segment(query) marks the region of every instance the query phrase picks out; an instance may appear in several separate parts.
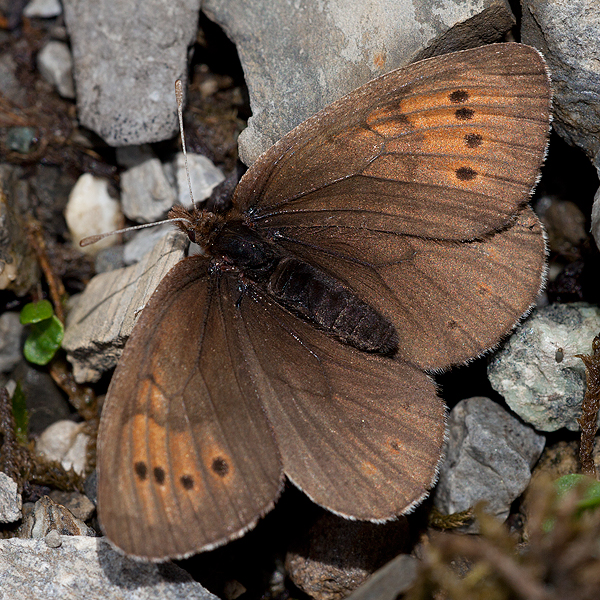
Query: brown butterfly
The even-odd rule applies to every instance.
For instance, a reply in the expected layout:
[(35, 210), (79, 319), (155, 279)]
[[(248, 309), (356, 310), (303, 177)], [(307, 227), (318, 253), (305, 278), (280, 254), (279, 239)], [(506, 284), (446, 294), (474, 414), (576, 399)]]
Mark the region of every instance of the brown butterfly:
[(107, 538), (126, 553), (152, 561), (185, 556), (223, 544), (250, 529), (275, 503), (286, 477), (322, 507), (349, 518), (381, 522), (412, 510), (427, 494), (435, 479), (445, 434), (445, 408), (425, 371), (440, 371), (478, 356), (510, 331), (535, 300), (545, 275), (545, 242), (542, 227), (527, 203), (545, 153), (550, 119), (550, 84), (544, 61), (535, 49), (514, 43), (492, 45), (429, 59), (392, 72), (359, 88), (302, 123), (261, 156), (240, 181), (233, 198), (233, 208), (223, 215), (174, 207), (169, 216), (207, 253), (182, 260), (163, 279), (136, 324), (111, 382), (102, 417), (98, 443), (98, 511)]

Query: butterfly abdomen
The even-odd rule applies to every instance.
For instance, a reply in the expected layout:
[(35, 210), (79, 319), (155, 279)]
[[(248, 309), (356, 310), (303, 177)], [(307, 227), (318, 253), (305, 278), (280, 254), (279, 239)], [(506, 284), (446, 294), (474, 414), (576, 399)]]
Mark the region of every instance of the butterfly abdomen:
[(392, 323), (372, 307), (357, 297), (353, 291), (323, 271), (297, 258), (285, 255), (274, 245), (240, 222), (229, 223), (218, 235), (210, 250), (212, 254), (223, 258), (230, 264), (238, 268), (245, 278), (255, 283), (260, 289), (287, 309), (323, 330), (335, 336), (345, 343), (361, 350), (389, 355), (397, 350), (398, 336)]
[(292, 257), (282, 257), (270, 277), (267, 286), (270, 295), (278, 300), (281, 304), (329, 333), (333, 334), (345, 343), (364, 351), (375, 352), (388, 355), (394, 353), (398, 346), (398, 336), (392, 323), (372, 307), (360, 299), (348, 288), (321, 270), (299, 259)]

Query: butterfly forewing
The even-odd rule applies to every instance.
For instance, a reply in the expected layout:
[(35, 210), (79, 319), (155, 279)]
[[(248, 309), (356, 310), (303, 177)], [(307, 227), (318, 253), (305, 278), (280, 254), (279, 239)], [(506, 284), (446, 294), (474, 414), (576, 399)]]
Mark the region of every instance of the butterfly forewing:
[(274, 437), (261, 405), (254, 379), (238, 346), (228, 337), (234, 324), (228, 322), (232, 307), (222, 308), (216, 278), (208, 273), (208, 259), (192, 258), (178, 263), (162, 281), (143, 312), (126, 347), (109, 389), (99, 434), (98, 455), (99, 491), (98, 505), (100, 520), (109, 539), (128, 554), (151, 559), (186, 556), (228, 541), (254, 525), (257, 519), (271, 508), (281, 489), (283, 473)]
[(296, 228), (336, 226), (372, 229), (431, 238), (462, 240), (477, 238), (505, 226), (519, 207), (526, 203), (545, 153), (550, 107), (550, 86), (545, 64), (535, 49), (517, 44), (499, 44), (430, 59), (387, 74), (346, 96), (297, 127), (258, 159), (237, 187), (234, 201), (242, 211), (248, 211), (255, 226), (273, 232), (282, 227)]

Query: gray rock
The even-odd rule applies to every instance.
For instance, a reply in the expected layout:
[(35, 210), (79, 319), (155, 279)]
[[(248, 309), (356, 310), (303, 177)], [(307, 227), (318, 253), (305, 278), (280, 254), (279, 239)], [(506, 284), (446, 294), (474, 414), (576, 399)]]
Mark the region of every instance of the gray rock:
[(184, 257), (188, 239), (183, 233), (173, 230), (170, 234), (161, 239), (159, 244), (138, 263), (132, 266), (98, 275), (91, 280), (86, 289), (77, 299), (75, 305), (68, 314), (63, 344), (68, 360), (73, 363), (75, 380), (80, 383), (98, 380), (104, 372), (115, 366), (140, 310), (144, 307), (159, 282), (170, 269)]
[(591, 217), (591, 232), (594, 238), (596, 245), (600, 250), (600, 187), (595, 195), (592, 208)]
[(592, 0), (577, 0), (571, 3), (560, 0), (523, 0), (522, 5), (522, 42), (536, 47), (544, 54), (550, 69), (554, 94), (553, 104), (554, 128), (568, 143), (581, 147), (593, 161), (596, 167), (600, 169), (600, 139), (597, 134), (600, 127), (600, 63), (598, 59), (600, 52), (600, 4)]
[(377, 0), (369, 2), (349, 2), (345, 0), (291, 2), (284, 0), (239, 3), (220, 0), (204, 0), (203, 11), (213, 20), (220, 24), (236, 45), (246, 77), (253, 114), (246, 129), (239, 137), (240, 159), (249, 165), (264, 151), (295, 126), (328, 104), (377, 76), (404, 65), (417, 58), (480, 45), (484, 42), (498, 41), (514, 22), (508, 3), (502, 0), (478, 0), (471, 2), (448, 0), (432, 3), (415, 3), (411, 0)]
[(62, 14), (62, 6), (59, 0), (31, 0), (24, 9), (23, 15), (29, 18), (53, 18)]
[(55, 421), (68, 418), (70, 414), (70, 405), (49, 374), (43, 370), (32, 366), (25, 361), (21, 361), (13, 374), (14, 379), (21, 383), (26, 400), (26, 404), (29, 415), (29, 432), (36, 437)]
[(585, 389), (585, 371), (582, 361), (574, 355), (591, 353), (591, 342), (600, 330), (600, 308), (583, 303), (556, 304), (536, 310), (507, 341), (502, 349), (493, 356), (488, 368), (488, 376), (493, 388), (502, 395), (512, 410), (538, 430), (553, 431), (565, 427), (573, 431), (579, 430), (577, 419), (580, 415), (580, 408)]
[(27, 510), (23, 523), (19, 528), (18, 537), (24, 539), (42, 539), (46, 537), (50, 531), (55, 530), (62, 536), (86, 536), (95, 537), (95, 531), (73, 515), (67, 508), (55, 502), (48, 496), (42, 496), (28, 512)]
[(401, 554), (392, 560), (373, 574), (368, 580), (348, 597), (348, 600), (396, 600), (402, 594), (406, 593), (417, 578), (419, 560), (413, 556), (405, 554)]
[(124, 148), (119, 148), (117, 152), (117, 161), (130, 167), (121, 174), (121, 200), (123, 212), (129, 219), (139, 222), (148, 223), (165, 218), (168, 211), (176, 202), (176, 192), (170, 181), (163, 165), (149, 146), (132, 146)]
[(20, 322), (18, 313), (10, 312), (5, 312), (0, 317), (0, 372), (10, 372), (23, 358), (21, 347), (21, 341), (23, 334), (24, 327)]
[(21, 496), (18, 492), (18, 488), (17, 484), (11, 477), (0, 471), (0, 523), (12, 523), (21, 519), (22, 515), (22, 500)]
[[(511, 504), (526, 489), (531, 477), (531, 470), (543, 451), (546, 439), (510, 415), (496, 403), (486, 397), (476, 397), (460, 401), (450, 412), (448, 423), (448, 442), (446, 458), (440, 470), (439, 481), (434, 493), (434, 502), (437, 508), (446, 515), (468, 509), (483, 499), (487, 502), (486, 511), (503, 520), (508, 517)], [(465, 528), (470, 532), (477, 532), (477, 525), (473, 523)]]
[(161, 565), (137, 562), (115, 552), (103, 538), (79, 537), (64, 536), (58, 549), (49, 547), (45, 540), (15, 539), (0, 540), (0, 588), (5, 598), (13, 600), (46, 600), (50, 598), (85, 598), (89, 600), (179, 600), (218, 600), (181, 568), (171, 563)]
[[(190, 182), (195, 202), (198, 203), (210, 197), (213, 189), (225, 179), (223, 173), (206, 157), (202, 155), (193, 153), (187, 153), (190, 176)], [(191, 203), (183, 153), (179, 152), (172, 164), (175, 174), (178, 192), (177, 203), (183, 206), (190, 207)]]
[(379, 568), (405, 548), (409, 533), (406, 518), (402, 517), (395, 521), (381, 524), (347, 520), (330, 513), (326, 513), (313, 524), (299, 542), (295, 543), (286, 556), (286, 570), (289, 576), (297, 586), (316, 600), (335, 600), (345, 598)]
[(40, 72), (45, 79), (54, 86), (62, 97), (71, 99), (75, 98), (75, 92), (73, 80), (73, 60), (68, 45), (59, 41), (52, 40), (47, 43), (39, 53), (37, 59), (37, 65)]
[(131, 239), (123, 247), (123, 261), (126, 266), (134, 264), (138, 262), (159, 243), (160, 239), (174, 231), (173, 224), (167, 223), (165, 224), (152, 227), (135, 232)]
[(81, 123), (96, 132), (110, 145), (121, 146), (149, 143), (169, 138), (177, 131), (176, 104), (174, 94), (174, 81), (181, 78), (186, 84), (188, 49), (195, 39), (200, 4), (200, 0), (183, 0), (176, 2), (165, 0), (148, 0), (144, 2), (102, 0), (90, 3), (77, 0), (63, 0), (65, 19), (71, 40), (77, 96), (78, 116)]

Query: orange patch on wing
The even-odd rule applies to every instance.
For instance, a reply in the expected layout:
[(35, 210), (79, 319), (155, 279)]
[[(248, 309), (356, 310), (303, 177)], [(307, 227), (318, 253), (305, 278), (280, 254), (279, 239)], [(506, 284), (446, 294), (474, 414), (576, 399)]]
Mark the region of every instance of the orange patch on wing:
[(225, 482), (230, 481), (236, 473), (233, 461), (230, 456), (228, 451), (215, 438), (210, 432), (205, 432), (201, 437), (201, 459), (206, 470), (213, 476), (215, 480)]
[(201, 485), (203, 478), (203, 474), (198, 471), (198, 458), (193, 450), (194, 446), (194, 440), (190, 438), (190, 431), (179, 431), (171, 433), (169, 437), (169, 444), (170, 460), (174, 467), (174, 476), (175, 486), (181, 491), (189, 492), (196, 496), (205, 492), (205, 487)]

